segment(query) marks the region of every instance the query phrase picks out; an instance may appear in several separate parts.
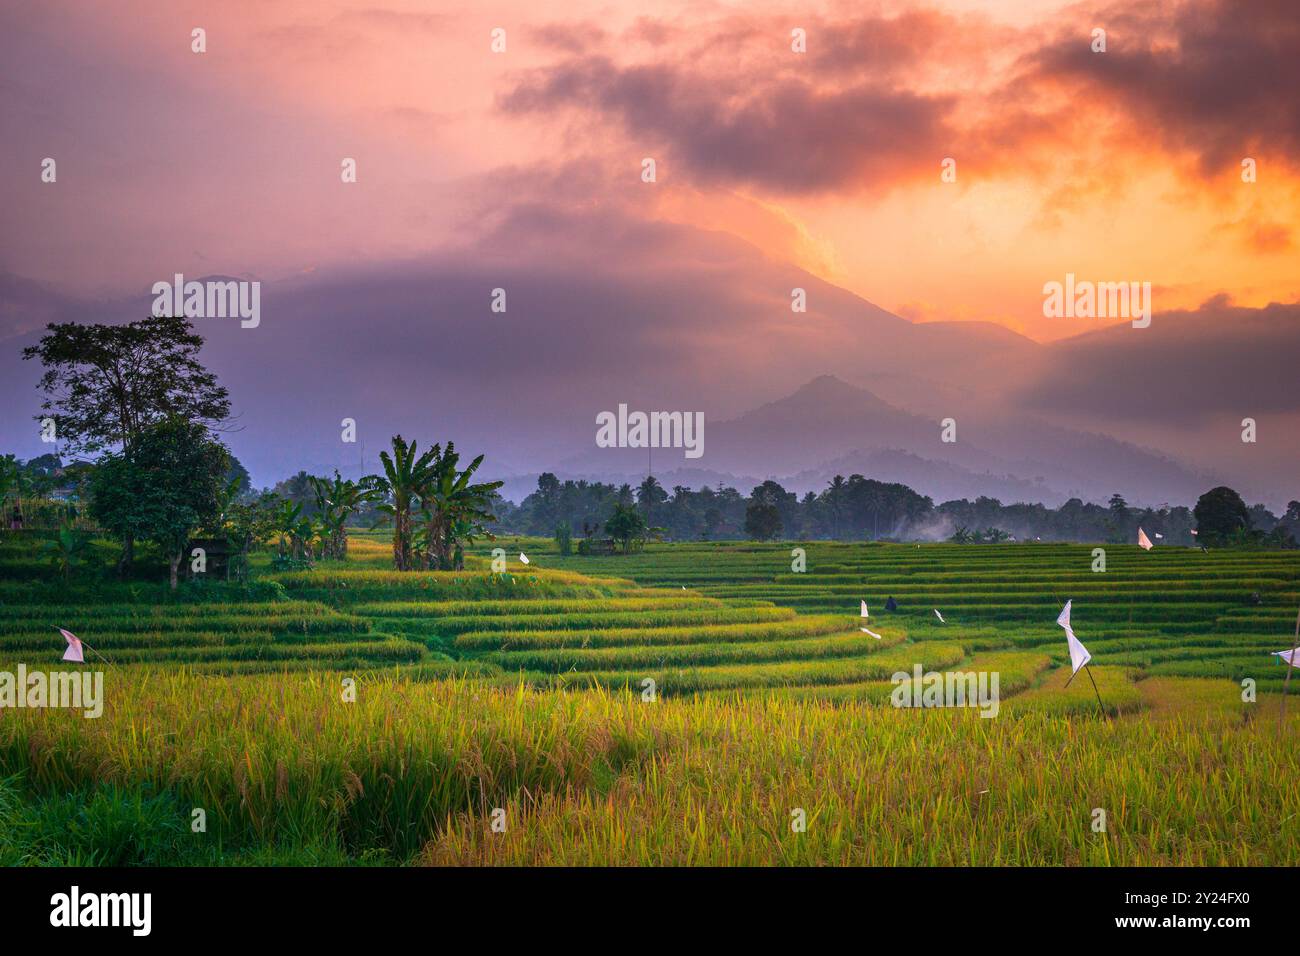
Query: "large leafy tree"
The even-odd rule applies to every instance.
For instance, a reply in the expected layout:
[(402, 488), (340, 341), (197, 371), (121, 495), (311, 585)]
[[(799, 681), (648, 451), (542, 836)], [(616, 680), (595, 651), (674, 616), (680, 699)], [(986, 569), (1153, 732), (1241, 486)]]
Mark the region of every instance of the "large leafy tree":
[(747, 504), (744, 525), (747, 536), (752, 539), (762, 541), (773, 540), (780, 535), (783, 527), (780, 512), (776, 504), (766, 497), (756, 496)]
[(122, 537), (129, 536), (157, 542), (169, 562), (171, 587), (176, 588), (179, 566), (191, 535), (200, 528), (219, 522), (229, 456), (224, 446), (211, 438), (206, 426), (174, 415), (144, 429), (134, 441), (130, 450), (104, 455), (91, 476), (91, 512), (101, 526)]
[(1249, 511), (1244, 501), (1236, 491), (1226, 486), (1219, 486), (1201, 495), (1193, 511), (1199, 538), (1204, 543), (1222, 543), (1237, 538), (1241, 532), (1251, 530)]
[(279, 498), (284, 499), (303, 506), (306, 513), (312, 514), (317, 510), (316, 492), (313, 482), (315, 478), (303, 469), (295, 474), (276, 483), (271, 490)]
[[(116, 448), (128, 454), (145, 430), (170, 415), (213, 428), (228, 418), (230, 410), (228, 392), (196, 358), (204, 342), (185, 318), (162, 316), (121, 325), (65, 323), (50, 324), (40, 342), (23, 350), (24, 360), (39, 359), (45, 370), (38, 387), (46, 394), (37, 419), (52, 417), (66, 453), (95, 452)], [(133, 535), (125, 536), (121, 567), (124, 573), (133, 558)]]
[(629, 504), (615, 503), (614, 512), (605, 523), (606, 533), (617, 543), (625, 554), (642, 545), (649, 531), (646, 521), (639, 510)]
[(50, 324), (40, 342), (23, 350), (24, 360), (39, 359), (46, 370), (38, 385), (46, 396), (37, 419), (53, 417), (66, 452), (96, 452), (115, 447), (129, 451), (143, 430), (171, 414), (213, 427), (229, 418), (230, 405), (227, 391), (196, 357), (204, 341), (185, 318), (162, 316), (117, 326), (73, 323)]

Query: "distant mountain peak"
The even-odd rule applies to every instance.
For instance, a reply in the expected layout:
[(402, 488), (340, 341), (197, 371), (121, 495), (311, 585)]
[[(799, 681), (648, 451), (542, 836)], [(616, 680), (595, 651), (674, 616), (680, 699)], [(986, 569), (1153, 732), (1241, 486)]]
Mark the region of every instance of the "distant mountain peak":
[(859, 415), (866, 411), (881, 413), (893, 413), (903, 417), (909, 414), (885, 401), (867, 389), (849, 383), (831, 374), (823, 374), (809, 381), (790, 394), (766, 403), (740, 416), (736, 421), (770, 419), (774, 416), (803, 418), (807, 422), (838, 420), (845, 414)]
[(817, 376), (798, 388), (791, 396), (808, 393), (845, 392), (863, 392), (864, 390), (850, 384), (832, 374), (827, 373)]

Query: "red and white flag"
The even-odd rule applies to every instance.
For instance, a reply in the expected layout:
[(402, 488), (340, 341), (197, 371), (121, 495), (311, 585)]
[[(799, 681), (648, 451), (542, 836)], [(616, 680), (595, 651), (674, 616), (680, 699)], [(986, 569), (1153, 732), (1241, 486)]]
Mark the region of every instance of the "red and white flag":
[(68, 646), (61, 660), (84, 663), (83, 648), (82, 642), (74, 635), (65, 629), (57, 628), (67, 641)]
[(1152, 550), (1153, 544), (1140, 526), (1137, 532), (1137, 544), (1145, 550)]

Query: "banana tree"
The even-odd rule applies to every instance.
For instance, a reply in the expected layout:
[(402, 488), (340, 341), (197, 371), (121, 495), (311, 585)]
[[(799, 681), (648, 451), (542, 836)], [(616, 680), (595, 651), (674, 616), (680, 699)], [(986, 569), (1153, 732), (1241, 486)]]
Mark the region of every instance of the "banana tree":
[(80, 562), (89, 542), (89, 535), (75, 528), (70, 521), (65, 520), (53, 539), (44, 543), (44, 550), (49, 554), (51, 561), (62, 576), (65, 582), (68, 580), (74, 567)]
[(282, 500), (273, 516), (272, 528), (273, 532), (279, 535), (278, 548), (279, 556), (283, 559), (289, 554), (291, 548), (296, 557), (298, 550), (297, 537), (302, 517), (303, 506), (299, 503), (295, 503), (289, 500)]
[(430, 473), (429, 480), (419, 491), (424, 522), (423, 537), (425, 567), (431, 569), (458, 570), (463, 568), (463, 546), (477, 535), (487, 533), (483, 523), (496, 520), (490, 509), (492, 493), (502, 485), (501, 481), (471, 484), (471, 479), (485, 457), (479, 454), (463, 471), (458, 471), (459, 455), (454, 449), (454, 443), (449, 442)]
[(393, 550), (395, 566), (398, 571), (411, 570), (413, 542), (412, 529), (412, 512), (421, 500), (421, 490), (431, 482), (434, 466), (440, 457), (440, 446), (436, 444), (420, 455), (415, 442), (407, 443), (399, 434), (392, 437), (392, 455), (386, 450), (379, 454), (384, 471), (382, 475), (367, 476), (362, 483), (375, 489), (387, 499), (378, 509), (393, 520)]
[(378, 493), (364, 478), (361, 483), (342, 479), (337, 469), (332, 480), (310, 477), (321, 520), (325, 528), (322, 556), (344, 560), (347, 555), (347, 543), (346, 522), (365, 504), (375, 499)]
[(313, 543), (320, 539), (323, 549), (325, 530), (325, 524), (314, 522), (311, 516), (302, 516), (294, 527), (293, 538), (295, 556), (310, 562), (315, 560), (317, 553)]

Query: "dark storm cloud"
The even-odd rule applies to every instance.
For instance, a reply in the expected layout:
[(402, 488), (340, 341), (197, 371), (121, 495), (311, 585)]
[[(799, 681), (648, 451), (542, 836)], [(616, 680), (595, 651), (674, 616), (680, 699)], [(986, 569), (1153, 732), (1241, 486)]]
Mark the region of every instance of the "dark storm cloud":
[(1094, 104), (1127, 113), (1137, 131), (1147, 131), (1168, 148), (1192, 152), (1206, 176), (1235, 165), (1252, 150), (1260, 147), (1266, 159), (1300, 166), (1300, 68), (1300, 8), (1294, 0), (1261, 0), (1243, 3), (1213, 0), (1193, 3), (1120, 4), (1098, 8), (1090, 17), (1094, 25), (1106, 28), (1108, 44), (1105, 54), (1092, 53), (1085, 32), (1067, 32), (1025, 57), (1030, 69), (1020, 82), (1058, 83), (1078, 90), (1080, 107)]
[[(506, 112), (544, 116), (564, 109), (613, 121), (648, 155), (661, 147), (698, 183), (751, 185), (786, 194), (881, 188), (931, 175), (940, 156), (966, 155), (968, 169), (1018, 168), (1037, 157), (1052, 161), (1081, 135), (1080, 120), (1095, 112), (1099, 129), (1111, 125), (1139, 147), (1193, 153), (1206, 175), (1234, 166), (1246, 155), (1295, 167), (1300, 150), (1300, 11), (1293, 0), (1241, 3), (1203, 2), (1069, 8), (1049, 35), (923, 9), (891, 17), (864, 17), (829, 23), (808, 19), (808, 54), (791, 56), (787, 32), (756, 28), (741, 16), (699, 26), (700, 36), (673, 54), (640, 64), (619, 62), (592, 49), (528, 74), (498, 101)], [(1091, 27), (1105, 27), (1109, 45), (1104, 55), (1090, 50)], [(995, 66), (992, 51), (1013, 51), (1018, 55), (1009, 71)]]
[(787, 193), (812, 193), (860, 184), (863, 188), (932, 173), (949, 139), (945, 121), (955, 102), (952, 97), (922, 95), (875, 81), (860, 81), (838, 89), (823, 89), (796, 75), (724, 77), (670, 64), (620, 66), (605, 57), (574, 59), (531, 75), (500, 100), (504, 110), (517, 113), (548, 112), (565, 107), (588, 109), (618, 119), (649, 155), (665, 144), (671, 162), (679, 162), (698, 182), (749, 183)]

